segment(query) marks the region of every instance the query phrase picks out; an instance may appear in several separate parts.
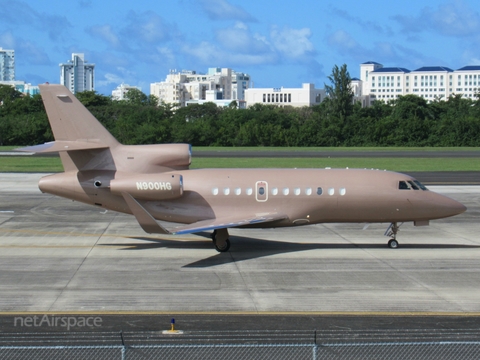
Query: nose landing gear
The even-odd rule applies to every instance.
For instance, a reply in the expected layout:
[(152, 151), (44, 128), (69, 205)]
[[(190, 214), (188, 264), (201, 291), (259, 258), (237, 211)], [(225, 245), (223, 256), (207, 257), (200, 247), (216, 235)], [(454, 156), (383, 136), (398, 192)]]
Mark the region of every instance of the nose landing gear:
[(403, 223), (399, 225), (395, 222), (394, 222), (390, 224), (390, 225), (387, 229), (384, 235), (393, 238), (388, 241), (388, 247), (392, 249), (394, 249), (398, 248), (399, 244), (397, 240), (396, 241), (396, 236), (398, 232), (400, 227)]

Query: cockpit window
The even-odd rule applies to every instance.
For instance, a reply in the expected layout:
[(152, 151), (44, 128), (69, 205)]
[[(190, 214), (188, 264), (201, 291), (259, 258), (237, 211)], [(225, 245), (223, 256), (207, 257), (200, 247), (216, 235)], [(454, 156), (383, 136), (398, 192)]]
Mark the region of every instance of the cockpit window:
[(399, 181), (399, 189), (402, 190), (410, 190), (409, 186), (407, 185), (406, 181)]
[(408, 182), (413, 189), (416, 190), (420, 190), (420, 188), (412, 181), (408, 181)]
[(421, 183), (417, 180), (414, 180), (414, 182), (420, 189), (424, 190), (428, 190), (427, 187), (426, 187)]

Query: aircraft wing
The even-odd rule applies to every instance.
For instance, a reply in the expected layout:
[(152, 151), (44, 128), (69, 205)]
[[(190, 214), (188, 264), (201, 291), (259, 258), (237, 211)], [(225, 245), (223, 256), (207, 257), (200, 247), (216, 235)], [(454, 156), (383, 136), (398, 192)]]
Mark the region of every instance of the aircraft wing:
[(185, 234), (218, 229), (225, 228), (239, 227), (242, 226), (276, 221), (285, 219), (288, 217), (284, 214), (273, 212), (274, 213), (263, 214), (260, 216), (254, 215), (241, 218), (242, 217), (230, 217), (210, 219), (171, 229), (172, 234)]
[(131, 195), (122, 191), (122, 195), (130, 209), (144, 231), (148, 233), (175, 234), (185, 234), (224, 228), (229, 228), (255, 224), (260, 223), (272, 222), (288, 218), (285, 214), (275, 212), (258, 215), (230, 217), (223, 217), (205, 220), (182, 226), (177, 227), (171, 230), (167, 229), (158, 223), (150, 213)]

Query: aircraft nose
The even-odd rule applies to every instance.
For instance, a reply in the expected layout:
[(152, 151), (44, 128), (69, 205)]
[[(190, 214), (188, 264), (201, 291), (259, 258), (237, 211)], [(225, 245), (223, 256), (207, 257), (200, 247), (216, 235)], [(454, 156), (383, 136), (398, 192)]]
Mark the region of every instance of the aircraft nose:
[(437, 205), (437, 209), (442, 215), (442, 217), (448, 217), (457, 215), (462, 213), (466, 211), (468, 209), (463, 204), (457, 201), (446, 196), (436, 194), (440, 197), (436, 201)]

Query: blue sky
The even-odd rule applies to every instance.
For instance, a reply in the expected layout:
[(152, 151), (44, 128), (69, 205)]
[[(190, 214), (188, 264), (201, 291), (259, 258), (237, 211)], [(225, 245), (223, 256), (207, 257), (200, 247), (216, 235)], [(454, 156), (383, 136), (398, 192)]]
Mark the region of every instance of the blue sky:
[(375, 61), (388, 66), (401, 66), (412, 70), (424, 66), (442, 65), (457, 69), (466, 65), (480, 65), (480, 4), (478, 0), (424, 1), (404, 0), (400, 2), (383, 1), (323, 0), (274, 1), (270, 0), (138, 0), (134, 1), (92, 0), (59, 0), (37, 1), (0, 0), (0, 47), (16, 50), (16, 78), (36, 85), (44, 82), (59, 83), (59, 63), (69, 61), (73, 52), (85, 53), (86, 60), (96, 65), (96, 90), (107, 95), (121, 82), (138, 86), (148, 95), (150, 83), (164, 80), (170, 69), (205, 71), (210, 67), (227, 67), (250, 74), (256, 87), (299, 87), (306, 82), (315, 83), (317, 88), (322, 88), (334, 65), (346, 64), (352, 77), (359, 77), (359, 64), (366, 61)]

